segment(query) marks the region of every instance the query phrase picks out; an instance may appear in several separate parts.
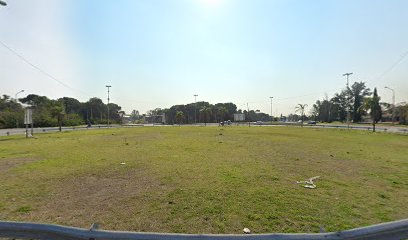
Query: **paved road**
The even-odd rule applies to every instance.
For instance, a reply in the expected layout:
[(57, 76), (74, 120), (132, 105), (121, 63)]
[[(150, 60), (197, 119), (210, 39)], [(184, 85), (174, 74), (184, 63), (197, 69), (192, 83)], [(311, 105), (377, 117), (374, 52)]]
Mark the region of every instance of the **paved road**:
[[(15, 128), (11, 129), (0, 129), (0, 136), (17, 135), (21, 135), (25, 136), (26, 129), (24, 128)], [(92, 130), (97, 129), (108, 128), (106, 125), (95, 125), (90, 128), (85, 127), (87, 126), (66, 127), (62, 127), (61, 131), (67, 131), (88, 130)], [(33, 131), (34, 135), (38, 133), (56, 132), (60, 131), (58, 127), (46, 127), (42, 128), (33, 128)], [(116, 128), (121, 127), (123, 126), (117, 125), (111, 125), (109, 128)], [(31, 133), (31, 129), (29, 127), (28, 131), (30, 135)], [(132, 127), (135, 126), (144, 126), (142, 125), (132, 125)], [(128, 127), (130, 126), (125, 126)]]
[[(390, 132), (404, 134), (408, 134), (408, 128), (404, 127), (392, 126), (383, 127), (385, 126), (379, 126), (375, 128), (379, 132)], [(11, 129), (0, 129), (0, 136), (19, 135), (25, 135), (26, 128), (15, 128)], [(92, 130), (97, 129), (108, 128), (106, 125), (93, 125), (90, 129), (85, 126), (67, 127), (62, 127), (62, 131)], [(304, 127), (321, 128), (348, 129), (347, 125), (339, 125), (319, 124), (313, 125), (305, 124)], [(140, 127), (165, 126), (179, 126), (177, 125), (148, 124), (137, 124), (133, 125), (123, 125), (125, 126), (117, 125), (111, 125), (109, 128), (136, 127)], [(260, 124), (251, 123), (251, 126), (256, 127), (273, 127), (296, 126), (301, 126), (297, 123), (281, 124), (266, 124), (258, 125)], [(33, 128), (34, 135), (38, 133), (55, 132), (59, 131), (59, 127), (47, 127), (43, 128)], [(368, 125), (350, 125), (350, 129), (357, 130), (361, 130), (372, 131), (372, 126)], [(203, 122), (198, 124), (186, 125), (181, 126), (204, 126)], [(218, 126), (218, 123), (208, 123), (207, 126)], [(238, 126), (248, 126), (248, 123), (243, 123)], [(238, 125), (234, 123), (230, 126), (235, 126)], [(29, 129), (29, 133), (31, 133), (31, 129)]]

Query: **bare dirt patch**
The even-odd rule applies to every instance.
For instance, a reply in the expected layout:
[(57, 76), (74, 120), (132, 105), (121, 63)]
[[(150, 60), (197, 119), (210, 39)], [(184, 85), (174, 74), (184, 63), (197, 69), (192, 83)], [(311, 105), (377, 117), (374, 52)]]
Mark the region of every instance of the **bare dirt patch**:
[(2, 175), (4, 174), (10, 170), (23, 165), (27, 163), (29, 163), (40, 160), (39, 158), (9, 158), (7, 159), (0, 159), (0, 175)]
[(89, 227), (91, 223), (96, 222), (115, 228), (113, 223), (120, 219), (126, 219), (126, 217), (135, 213), (147, 204), (139, 204), (145, 200), (144, 196), (151, 191), (160, 191), (160, 184), (149, 171), (141, 169), (130, 169), (126, 171), (117, 171), (104, 174), (104, 173), (86, 176), (75, 177), (63, 180), (56, 184), (49, 198), (39, 206), (30, 214), (29, 218), (37, 220), (77, 226), (82, 227)]

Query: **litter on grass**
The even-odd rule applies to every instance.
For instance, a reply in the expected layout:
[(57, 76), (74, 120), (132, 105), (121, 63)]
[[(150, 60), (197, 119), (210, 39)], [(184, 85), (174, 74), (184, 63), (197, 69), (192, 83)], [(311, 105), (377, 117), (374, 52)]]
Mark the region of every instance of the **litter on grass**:
[(124, 162), (119, 163), (122, 165), (126, 165), (126, 163)]
[(314, 177), (307, 179), (309, 180), (303, 181), (298, 181), (295, 183), (300, 184), (306, 184), (302, 186), (305, 188), (314, 189), (317, 187), (314, 183), (314, 180), (318, 179), (319, 177), (320, 179), (320, 176), (316, 176)]
[(243, 231), (245, 234), (250, 234), (251, 232), (249, 228), (244, 228)]

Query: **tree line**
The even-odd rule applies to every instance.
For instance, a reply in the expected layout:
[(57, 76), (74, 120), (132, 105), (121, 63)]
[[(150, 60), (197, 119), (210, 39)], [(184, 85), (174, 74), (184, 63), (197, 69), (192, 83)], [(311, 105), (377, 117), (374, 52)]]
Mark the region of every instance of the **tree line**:
[[(312, 120), (320, 122), (346, 122), (349, 118), (349, 122), (358, 123), (370, 119), (374, 125), (380, 121), (389, 121), (393, 119), (401, 124), (408, 124), (408, 103), (401, 103), (394, 106), (388, 103), (381, 102), (376, 89), (372, 90), (363, 82), (354, 82), (352, 86), (334, 94), (330, 99), (327, 95), (324, 99), (316, 101), (312, 106), (309, 115), (305, 111), (307, 104), (297, 104), (295, 113), (284, 116), (274, 117), (274, 121), (302, 121)], [(7, 95), (0, 96), (0, 128), (24, 127), (24, 107), (30, 106), (34, 111), (33, 116), (34, 123), (36, 127), (59, 126), (74, 126), (86, 124), (107, 124), (108, 105), (103, 103), (101, 99), (94, 97), (85, 102), (81, 102), (75, 98), (65, 97), (54, 100), (43, 96), (31, 94), (23, 98), (18, 99), (21, 103)], [(234, 103), (219, 103), (213, 104), (203, 101), (194, 103), (175, 105), (169, 108), (158, 108), (149, 111), (145, 114), (139, 114), (138, 110), (133, 110), (129, 118), (133, 122), (139, 122), (149, 118), (149, 122), (162, 122), (161, 115), (165, 115), (165, 122), (169, 124), (215, 123), (229, 120), (233, 121), (235, 112), (245, 114), (245, 121), (271, 121), (271, 116), (258, 110), (246, 110), (238, 109)], [(121, 107), (114, 103), (109, 103), (110, 115), (110, 123), (121, 123)]]
[(164, 114), (166, 119), (166, 123), (175, 124), (183, 123), (188, 124), (199, 122), (205, 123), (225, 121), (226, 120), (234, 120), (233, 114), (237, 112), (237, 106), (232, 103), (224, 103), (210, 104), (209, 102), (201, 101), (200, 102), (187, 104), (175, 105), (169, 108), (162, 109), (158, 108), (148, 111), (147, 114), (148, 115), (156, 116)]
[[(95, 97), (90, 99), (86, 102), (81, 102), (75, 98), (65, 97), (54, 100), (47, 97), (34, 94), (30, 94), (23, 98), (18, 99), (11, 99), (10, 96), (4, 95), (0, 98), (0, 128), (5, 128), (24, 127), (24, 107), (28, 107), (33, 109), (33, 122), (36, 127), (75, 126), (87, 124), (107, 124), (107, 111), (108, 105), (103, 103), (101, 99)], [(122, 120), (119, 114), (121, 107), (114, 103), (109, 103), (109, 118), (111, 123), (118, 123)]]
[(335, 93), (333, 97), (329, 99), (327, 95), (324, 100), (318, 100), (313, 105), (308, 118), (321, 122), (346, 122), (348, 117), (350, 122), (358, 123), (364, 121), (364, 116), (368, 117), (376, 123), (380, 121), (392, 121), (392, 117), (394, 116), (395, 121), (401, 124), (408, 124), (408, 103), (402, 103), (396, 106), (382, 101), (375, 88), (373, 92), (364, 82), (354, 82), (350, 88), (343, 89), (340, 93)]
[[(234, 114), (239, 113), (244, 114), (245, 118), (245, 121), (270, 121), (271, 119), (270, 114), (263, 113), (259, 110), (248, 110), (237, 109), (237, 106), (233, 103), (221, 103), (211, 104), (205, 101), (199, 101), (201, 102), (194, 103), (175, 105), (169, 108), (162, 109), (158, 108), (148, 111), (144, 116), (153, 116), (153, 119), (149, 118), (152, 122), (160, 122), (163, 114), (165, 115), (166, 123), (171, 124), (182, 124), (205, 123), (217, 123), (229, 120), (234, 122)], [(143, 115), (139, 115), (139, 111), (133, 110), (130, 119), (133, 121), (143, 118)]]

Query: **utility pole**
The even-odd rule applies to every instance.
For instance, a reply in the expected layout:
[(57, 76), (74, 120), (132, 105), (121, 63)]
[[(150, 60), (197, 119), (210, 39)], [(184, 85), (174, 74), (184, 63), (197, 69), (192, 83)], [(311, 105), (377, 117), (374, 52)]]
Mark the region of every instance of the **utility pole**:
[(107, 109), (108, 113), (107, 120), (107, 124), (109, 128), (109, 106), (110, 96), (109, 98), (110, 94), (109, 96), (110, 92), (110, 88), (111, 86), (110, 85), (106, 85), (106, 86), (108, 90), (107, 93), (108, 91), (108, 96), (107, 101), (108, 99)]
[(345, 76), (346, 76), (347, 80), (347, 94), (348, 92), (347, 99), (347, 126), (349, 130), (350, 127), (350, 111), (349, 107), (350, 103), (350, 95), (349, 80), (349, 76), (353, 74), (354, 73), (346, 73), (342, 75)]
[(274, 97), (270, 97), (271, 103), (271, 122), (272, 124), (273, 120), (272, 108), (273, 100), (272, 102), (273, 98)]
[(394, 89), (390, 88), (386, 86), (385, 87), (385, 88), (391, 90), (393, 94), (392, 100), (393, 104), (392, 117), (392, 125), (394, 125), (395, 113), (396, 108), (395, 103), (395, 93)]
[(196, 118), (196, 112), (197, 108), (196, 97), (199, 95), (195, 94), (194, 93), (195, 103), (195, 116), (194, 114), (195, 125), (197, 123)]

